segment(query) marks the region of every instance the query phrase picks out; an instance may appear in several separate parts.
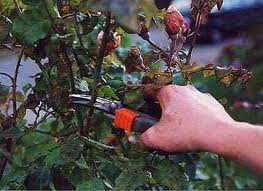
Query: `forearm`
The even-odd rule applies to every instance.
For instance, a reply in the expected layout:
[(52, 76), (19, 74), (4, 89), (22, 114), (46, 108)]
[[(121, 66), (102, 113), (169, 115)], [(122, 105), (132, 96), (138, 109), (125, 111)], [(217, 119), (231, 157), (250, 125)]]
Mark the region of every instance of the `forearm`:
[(247, 166), (256, 170), (263, 173), (263, 127), (246, 123), (235, 122), (222, 123), (218, 124), (208, 136), (206, 141), (203, 137), (203, 146), (204, 150), (211, 152), (216, 153), (236, 161), (243, 165)]

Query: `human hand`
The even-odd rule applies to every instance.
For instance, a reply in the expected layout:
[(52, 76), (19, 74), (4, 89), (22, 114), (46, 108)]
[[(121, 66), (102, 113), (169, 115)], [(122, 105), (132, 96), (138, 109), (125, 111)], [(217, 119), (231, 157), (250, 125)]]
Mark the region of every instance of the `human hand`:
[(214, 128), (219, 128), (224, 124), (233, 122), (233, 120), (218, 101), (209, 94), (201, 93), (192, 86), (183, 86), (171, 85), (163, 88), (157, 93), (157, 98), (159, 101), (162, 108), (162, 116), (159, 123), (158, 123), (147, 131), (141, 136), (141, 141), (144, 146), (170, 152), (178, 152), (195, 151), (206, 150), (206, 145), (210, 143), (207, 141), (209, 136), (213, 134)]

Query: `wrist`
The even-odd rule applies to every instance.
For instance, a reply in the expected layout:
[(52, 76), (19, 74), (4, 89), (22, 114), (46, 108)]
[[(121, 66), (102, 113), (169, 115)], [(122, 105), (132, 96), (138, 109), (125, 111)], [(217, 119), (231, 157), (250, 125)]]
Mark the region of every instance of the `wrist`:
[(231, 154), (229, 146), (230, 144), (228, 143), (232, 142), (235, 136), (235, 130), (239, 123), (233, 120), (217, 120), (214, 125), (210, 127), (207, 131), (202, 133), (202, 136), (200, 136), (200, 148), (202, 151), (215, 153), (220, 154), (225, 156), (229, 156)]

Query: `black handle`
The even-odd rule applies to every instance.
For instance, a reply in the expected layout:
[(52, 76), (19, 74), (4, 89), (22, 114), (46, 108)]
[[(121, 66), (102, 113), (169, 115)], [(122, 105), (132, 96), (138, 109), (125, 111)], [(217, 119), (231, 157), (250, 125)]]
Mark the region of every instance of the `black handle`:
[(138, 113), (141, 115), (135, 119), (132, 126), (132, 130), (135, 132), (139, 132), (142, 133), (149, 129), (150, 128), (154, 125), (159, 122), (159, 119), (153, 117), (146, 114), (144, 114)]

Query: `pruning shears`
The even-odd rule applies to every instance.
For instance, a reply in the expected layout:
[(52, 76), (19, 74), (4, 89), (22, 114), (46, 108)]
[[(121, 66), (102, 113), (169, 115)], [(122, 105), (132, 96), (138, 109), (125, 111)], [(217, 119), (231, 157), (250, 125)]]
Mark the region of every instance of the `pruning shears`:
[[(92, 99), (90, 95), (80, 94), (70, 94), (70, 102), (75, 105), (81, 105), (92, 108), (104, 112), (106, 116), (110, 117), (114, 122), (115, 127), (123, 130), (127, 133), (137, 132), (142, 133), (149, 129), (159, 121), (159, 119), (152, 116), (148, 114), (135, 111), (125, 107), (126, 106), (119, 101), (114, 101), (102, 98), (97, 98), (94, 104), (91, 104)], [(155, 150), (158, 154), (165, 155), (171, 155), (174, 162), (179, 163), (183, 162), (187, 163), (186, 168), (192, 170), (190, 171), (196, 170), (196, 166), (195, 162), (190, 154), (176, 154), (164, 152), (165, 151)], [(190, 175), (193, 176), (195, 175)]]
[(132, 110), (127, 108), (119, 101), (114, 101), (102, 98), (97, 98), (94, 104), (91, 103), (92, 99), (90, 95), (80, 94), (71, 94), (70, 97), (70, 102), (75, 105), (80, 105), (89, 107), (104, 112), (106, 116), (110, 117), (113, 121), (116, 128), (121, 129), (125, 131), (130, 133), (133, 132), (138, 132), (142, 133), (154, 125), (160, 120), (147, 114)]

